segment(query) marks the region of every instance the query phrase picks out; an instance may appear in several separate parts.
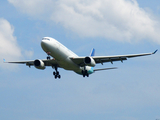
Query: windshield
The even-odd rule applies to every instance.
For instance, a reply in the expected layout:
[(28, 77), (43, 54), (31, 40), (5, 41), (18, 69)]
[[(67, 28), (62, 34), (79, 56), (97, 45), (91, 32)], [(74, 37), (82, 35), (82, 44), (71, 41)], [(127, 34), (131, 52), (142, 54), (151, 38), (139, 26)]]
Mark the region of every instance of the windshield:
[(41, 40), (51, 40), (48, 38), (44, 38)]

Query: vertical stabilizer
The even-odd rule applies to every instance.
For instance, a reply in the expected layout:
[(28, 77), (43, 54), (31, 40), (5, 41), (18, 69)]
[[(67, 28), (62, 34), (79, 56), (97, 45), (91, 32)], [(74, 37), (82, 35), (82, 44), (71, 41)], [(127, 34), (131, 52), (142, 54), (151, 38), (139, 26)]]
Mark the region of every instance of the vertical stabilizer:
[(94, 56), (95, 54), (95, 49), (93, 48), (90, 54), (90, 56)]

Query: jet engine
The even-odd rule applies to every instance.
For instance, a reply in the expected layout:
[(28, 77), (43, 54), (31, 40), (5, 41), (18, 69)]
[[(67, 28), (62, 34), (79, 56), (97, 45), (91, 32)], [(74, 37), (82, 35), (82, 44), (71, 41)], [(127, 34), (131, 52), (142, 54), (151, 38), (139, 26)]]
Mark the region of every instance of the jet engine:
[(87, 66), (92, 66), (93, 68), (96, 64), (93, 58), (91, 57), (87, 57), (89, 56), (85, 57), (84, 62)]
[(45, 65), (43, 61), (42, 60), (38, 60), (38, 59), (34, 61), (34, 65), (37, 69), (41, 69), (44, 70), (45, 69)]

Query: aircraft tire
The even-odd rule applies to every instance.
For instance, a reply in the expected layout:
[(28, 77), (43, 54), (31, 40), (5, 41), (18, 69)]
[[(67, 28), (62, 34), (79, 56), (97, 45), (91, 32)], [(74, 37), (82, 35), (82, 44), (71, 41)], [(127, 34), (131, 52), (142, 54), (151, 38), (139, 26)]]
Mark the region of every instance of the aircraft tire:
[(54, 73), (53, 71), (53, 75), (56, 75), (55, 71)]
[(89, 77), (89, 76), (88, 72), (86, 76)]
[(59, 80), (61, 77), (61, 75), (58, 75)]
[(50, 60), (50, 57), (48, 55), (47, 60)]
[(57, 75), (55, 75), (55, 79), (57, 79)]

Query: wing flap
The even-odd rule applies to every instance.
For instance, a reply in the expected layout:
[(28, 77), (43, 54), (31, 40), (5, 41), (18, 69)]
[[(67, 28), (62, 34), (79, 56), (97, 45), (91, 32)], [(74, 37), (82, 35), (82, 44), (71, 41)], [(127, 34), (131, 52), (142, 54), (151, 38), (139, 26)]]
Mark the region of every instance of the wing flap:
[(126, 60), (128, 59), (125, 57), (119, 57), (121, 56), (117, 57), (108, 57), (110, 56), (106, 57), (108, 56), (100, 57), (101, 56), (97, 57), (93, 57), (93, 59), (94, 59), (96, 63), (100, 63), (103, 64), (105, 62), (112, 62), (110, 63), (117, 61), (121, 61), (122, 63), (125, 59)]

